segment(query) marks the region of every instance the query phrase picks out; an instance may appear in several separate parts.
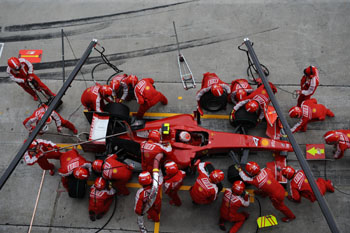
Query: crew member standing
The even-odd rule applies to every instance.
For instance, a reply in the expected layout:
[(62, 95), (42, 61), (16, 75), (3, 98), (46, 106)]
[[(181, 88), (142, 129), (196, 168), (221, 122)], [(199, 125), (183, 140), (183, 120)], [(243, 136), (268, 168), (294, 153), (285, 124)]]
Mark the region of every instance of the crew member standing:
[(249, 216), (249, 214), (245, 212), (238, 212), (239, 207), (249, 207), (248, 193), (245, 192), (245, 184), (241, 181), (235, 181), (231, 189), (227, 189), (225, 190), (220, 210), (220, 216), (219, 225), (221, 230), (226, 231), (225, 225), (225, 221), (234, 222), (234, 224), (228, 233), (236, 233), (241, 227)]
[(178, 169), (178, 167), (176, 163), (172, 161), (165, 163), (165, 170), (166, 176), (164, 177), (164, 181), (165, 193), (169, 196), (171, 200), (168, 202), (172, 205), (179, 206), (182, 204), (181, 200), (178, 195), (178, 191), (182, 185), (183, 181), (183, 180), (186, 175), (184, 171)]
[(318, 73), (319, 75), (318, 69), (314, 66), (310, 66), (304, 69), (304, 76), (302, 77), (300, 85), (301, 85), (301, 90), (297, 90), (297, 94), (299, 95), (297, 103), (297, 106), (300, 107), (303, 101), (310, 99), (311, 97), (315, 92), (319, 84), (319, 78)]
[(294, 133), (299, 131), (300, 129), (303, 133), (307, 130), (307, 126), (308, 122), (321, 121), (325, 120), (326, 116), (333, 117), (335, 116), (333, 112), (322, 104), (318, 104), (316, 99), (308, 99), (310, 100), (305, 100), (301, 105), (301, 107), (296, 106), (291, 108), (289, 111), (289, 116), (292, 118), (300, 118), (299, 122), (295, 124), (291, 130)]
[[(306, 177), (303, 171), (304, 170), (299, 170), (295, 171), (294, 167), (288, 166), (282, 169), (282, 175), (291, 181), (289, 182), (288, 189), (289, 193), (288, 198), (296, 202), (301, 202), (301, 197), (308, 199), (313, 203), (316, 199), (314, 192), (312, 190), (307, 178)], [(321, 194), (321, 195), (325, 195), (326, 191), (332, 192), (333, 193), (334, 192), (334, 188), (332, 182), (329, 180), (325, 180), (321, 178), (318, 178), (316, 182), (317, 185)]]
[[(62, 132), (62, 127), (68, 128), (69, 129), (75, 134), (79, 133), (78, 132), (74, 125), (69, 121), (64, 119), (63, 117), (54, 110), (53, 110), (50, 117), (47, 120), (45, 124), (42, 128), (40, 132), (40, 133), (44, 133), (48, 131), (49, 127), (48, 124), (52, 123), (52, 119), (54, 120), (56, 125), (57, 129), (58, 132)], [(41, 120), (48, 108), (47, 104), (42, 104), (38, 109), (34, 111), (34, 113), (23, 121), (23, 124), (28, 131), (32, 132), (40, 120)]]
[(38, 91), (44, 91), (46, 95), (50, 97), (54, 97), (56, 95), (43, 83), (42, 83), (38, 76), (33, 73), (33, 66), (30, 62), (23, 58), (10, 57), (12, 58), (8, 59), (8, 63), (7, 72), (11, 80), (16, 82), (19, 85), (37, 101), (38, 97), (34, 90), (32, 88), (29, 83)]
[(269, 196), (270, 199), (274, 207), (285, 215), (282, 219), (282, 221), (287, 222), (294, 220), (296, 217), (292, 212), (284, 203), (285, 191), (282, 185), (276, 180), (274, 175), (270, 169), (266, 168), (260, 169), (259, 165), (255, 162), (250, 161), (246, 165), (246, 172), (242, 171), (242, 169), (238, 167), (239, 174), (243, 181), (247, 183), (251, 184), (258, 188), (254, 193), (264, 196)]
[(335, 159), (339, 159), (343, 157), (346, 149), (350, 148), (350, 138), (349, 140), (350, 134), (350, 130), (331, 130), (333, 131), (329, 131), (323, 136), (326, 143), (330, 145), (334, 145), (334, 157)]
[(104, 100), (108, 102), (113, 102), (112, 97), (113, 92), (111, 87), (107, 85), (101, 85), (97, 83), (95, 84), (97, 85), (88, 88), (84, 91), (81, 97), (81, 102), (84, 107), (89, 111), (103, 112), (105, 108), (105, 104)]
[(167, 105), (168, 101), (167, 99), (161, 92), (157, 91), (153, 85), (155, 81), (151, 78), (146, 78), (141, 80), (136, 84), (134, 91), (135, 96), (138, 104), (140, 104), (138, 111), (136, 115), (137, 118), (141, 119), (146, 111), (155, 105), (160, 101), (163, 105)]
[(208, 72), (203, 74), (201, 89), (197, 92), (196, 96), (197, 104), (198, 104), (197, 108), (200, 115), (203, 115), (203, 111), (200, 104), (200, 100), (202, 96), (206, 93), (211, 91), (212, 94), (217, 97), (222, 96), (225, 91), (228, 96), (230, 93), (230, 86), (221, 80), (215, 73), (210, 73)]
[(115, 194), (115, 190), (112, 187), (108, 188), (106, 184), (107, 182), (102, 177), (98, 177), (95, 181), (94, 185), (92, 185), (90, 189), (89, 204), (89, 216), (91, 221), (94, 221), (103, 217), (108, 211), (113, 201), (113, 198)]
[(24, 161), (25, 161), (27, 165), (33, 165), (36, 163), (44, 170), (49, 170), (50, 175), (53, 176), (55, 172), (55, 168), (54, 164), (50, 163), (47, 159), (54, 159), (59, 160), (61, 155), (61, 152), (59, 152), (59, 147), (51, 141), (47, 141), (42, 139), (34, 139), (29, 148), (24, 155)]
[(113, 183), (114, 187), (116, 187), (118, 196), (119, 195), (128, 195), (131, 193), (130, 192), (126, 186), (126, 185), (131, 178), (132, 176), (133, 167), (129, 165), (123, 163), (117, 160), (117, 155), (115, 154), (111, 154), (105, 159), (104, 163), (102, 160), (95, 160), (93, 163), (93, 169), (95, 172), (102, 173), (103, 178), (107, 180), (111, 180)]
[[(153, 172), (153, 168), (154, 160), (157, 155), (161, 153), (166, 156), (169, 153), (171, 153), (172, 149), (171, 145), (169, 144), (166, 146), (160, 143), (161, 135), (159, 131), (155, 130), (154, 130), (150, 132), (148, 136), (148, 140), (141, 143), (140, 148), (141, 146), (141, 161), (142, 169), (143, 171), (147, 171), (151, 173)], [(164, 161), (164, 158), (161, 160)]]
[(217, 199), (217, 195), (219, 191), (218, 185), (224, 178), (224, 173), (220, 170), (217, 169), (213, 171), (209, 174), (206, 170), (206, 166), (210, 164), (210, 162), (200, 162), (198, 165), (197, 169), (199, 174), (194, 185), (192, 186), (190, 190), (190, 194), (192, 199), (195, 204), (209, 204), (216, 200)]
[(137, 215), (142, 216), (147, 208), (149, 208), (147, 211), (148, 215), (148, 219), (150, 219), (155, 222), (159, 222), (159, 216), (161, 208), (161, 206), (160, 189), (155, 197), (155, 201), (151, 207), (148, 206), (151, 200), (150, 201), (150, 197), (152, 186), (152, 178), (150, 173), (146, 171), (144, 171), (140, 173), (139, 178), (138, 176), (139, 184), (143, 186), (137, 192), (135, 199), (135, 205), (134, 210)]

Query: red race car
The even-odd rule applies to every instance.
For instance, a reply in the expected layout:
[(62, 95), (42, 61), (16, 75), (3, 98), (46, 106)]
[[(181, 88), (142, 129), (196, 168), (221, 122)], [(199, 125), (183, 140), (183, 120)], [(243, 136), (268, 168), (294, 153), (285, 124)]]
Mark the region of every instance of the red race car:
[[(187, 114), (183, 114), (157, 120), (147, 122), (138, 120), (131, 120), (129, 116), (129, 110), (126, 105), (113, 103), (107, 109), (108, 113), (95, 113), (87, 112), (86, 115), (91, 124), (89, 140), (96, 140), (82, 146), (85, 151), (99, 152), (102, 153), (107, 151), (107, 153), (116, 152), (124, 155), (133, 160), (140, 161), (140, 147), (139, 143), (146, 140), (150, 131), (157, 130), (162, 133), (162, 143), (170, 143), (172, 147), (172, 151), (167, 158), (177, 163), (180, 169), (184, 169), (191, 166), (195, 160), (203, 156), (223, 153), (227, 153), (231, 150), (237, 150), (248, 149), (251, 151), (259, 151), (266, 150), (279, 152), (286, 151), (290, 152), (293, 151), (291, 144), (285, 141), (271, 139), (254, 136), (231, 133), (213, 131), (199, 126), (198, 122), (193, 115)], [(186, 135), (186, 140), (183, 139), (181, 133)], [(97, 140), (106, 136), (109, 138)]]

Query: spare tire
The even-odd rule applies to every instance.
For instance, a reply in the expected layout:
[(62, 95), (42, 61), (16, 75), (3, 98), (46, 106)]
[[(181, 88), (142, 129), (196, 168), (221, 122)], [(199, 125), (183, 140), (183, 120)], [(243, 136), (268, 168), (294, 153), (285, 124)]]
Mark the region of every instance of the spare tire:
[(122, 120), (129, 122), (130, 122), (130, 110), (128, 106), (121, 103), (108, 103), (105, 108), (104, 110), (109, 113), (113, 117), (119, 118), (117, 119)]
[(200, 102), (200, 106), (204, 109), (208, 111), (214, 112), (226, 108), (227, 102), (227, 93), (223, 93), (223, 95), (219, 96), (220, 97), (214, 96), (210, 91), (208, 92), (207, 92), (201, 97)]
[(240, 107), (235, 113), (235, 119), (232, 119), (231, 114), (230, 112), (229, 120), (231, 125), (235, 127), (239, 126), (240, 125), (244, 127), (245, 128), (253, 128), (257, 125), (258, 119), (258, 115), (255, 113), (251, 113), (246, 111), (244, 107)]
[(87, 181), (85, 180), (81, 180), (77, 179), (73, 176), (72, 175), (68, 177), (68, 193), (70, 197), (75, 198), (84, 198), (86, 190), (87, 185)]

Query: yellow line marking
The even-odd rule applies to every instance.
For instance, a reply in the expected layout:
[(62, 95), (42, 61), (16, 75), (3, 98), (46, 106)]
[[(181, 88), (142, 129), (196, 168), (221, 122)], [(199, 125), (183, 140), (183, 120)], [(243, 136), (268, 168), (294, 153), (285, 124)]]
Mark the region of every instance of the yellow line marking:
[(142, 186), (138, 183), (127, 183), (126, 186), (132, 188), (141, 188)]
[(39, 57), (39, 55), (21, 55), (21, 57)]
[[(74, 147), (70, 146), (71, 145), (73, 144), (63, 143), (59, 143), (61, 144), (55, 144), (59, 147), (64, 147), (69, 146), (71, 147), (67, 147), (67, 149), (71, 149)], [(77, 149), (82, 150), (82, 148), (79, 144), (77, 147), (76, 145)]]
[(184, 98), (182, 96), (178, 96), (178, 100), (182, 100)]

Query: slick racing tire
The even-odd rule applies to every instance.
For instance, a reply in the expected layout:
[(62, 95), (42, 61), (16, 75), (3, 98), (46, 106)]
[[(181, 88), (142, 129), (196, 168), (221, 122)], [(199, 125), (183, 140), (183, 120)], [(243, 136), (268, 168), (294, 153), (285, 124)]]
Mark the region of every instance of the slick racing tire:
[(86, 190), (87, 185), (87, 181), (85, 180), (81, 180), (77, 179), (73, 176), (70, 176), (68, 179), (68, 193), (70, 197), (75, 198), (84, 198)]
[(235, 114), (235, 119), (232, 119), (231, 114), (230, 112), (229, 118), (230, 124), (235, 127), (236, 127), (240, 125), (245, 128), (253, 128), (257, 125), (258, 119), (258, 115), (255, 113), (251, 113), (246, 111), (244, 107), (241, 107)]
[(228, 167), (227, 178), (230, 183), (234, 183), (236, 181), (241, 180), (241, 178), (238, 171), (237, 170), (234, 166), (235, 165), (232, 165)]
[(129, 122), (130, 122), (130, 110), (128, 106), (121, 103), (110, 103), (106, 105), (105, 110), (106, 112), (110, 113), (110, 115), (119, 119), (119, 120), (123, 120)]
[(222, 95), (218, 97), (215, 96), (209, 91), (202, 96), (200, 100), (200, 106), (204, 109), (208, 111), (214, 112), (226, 108), (227, 100), (227, 94), (225, 93)]

